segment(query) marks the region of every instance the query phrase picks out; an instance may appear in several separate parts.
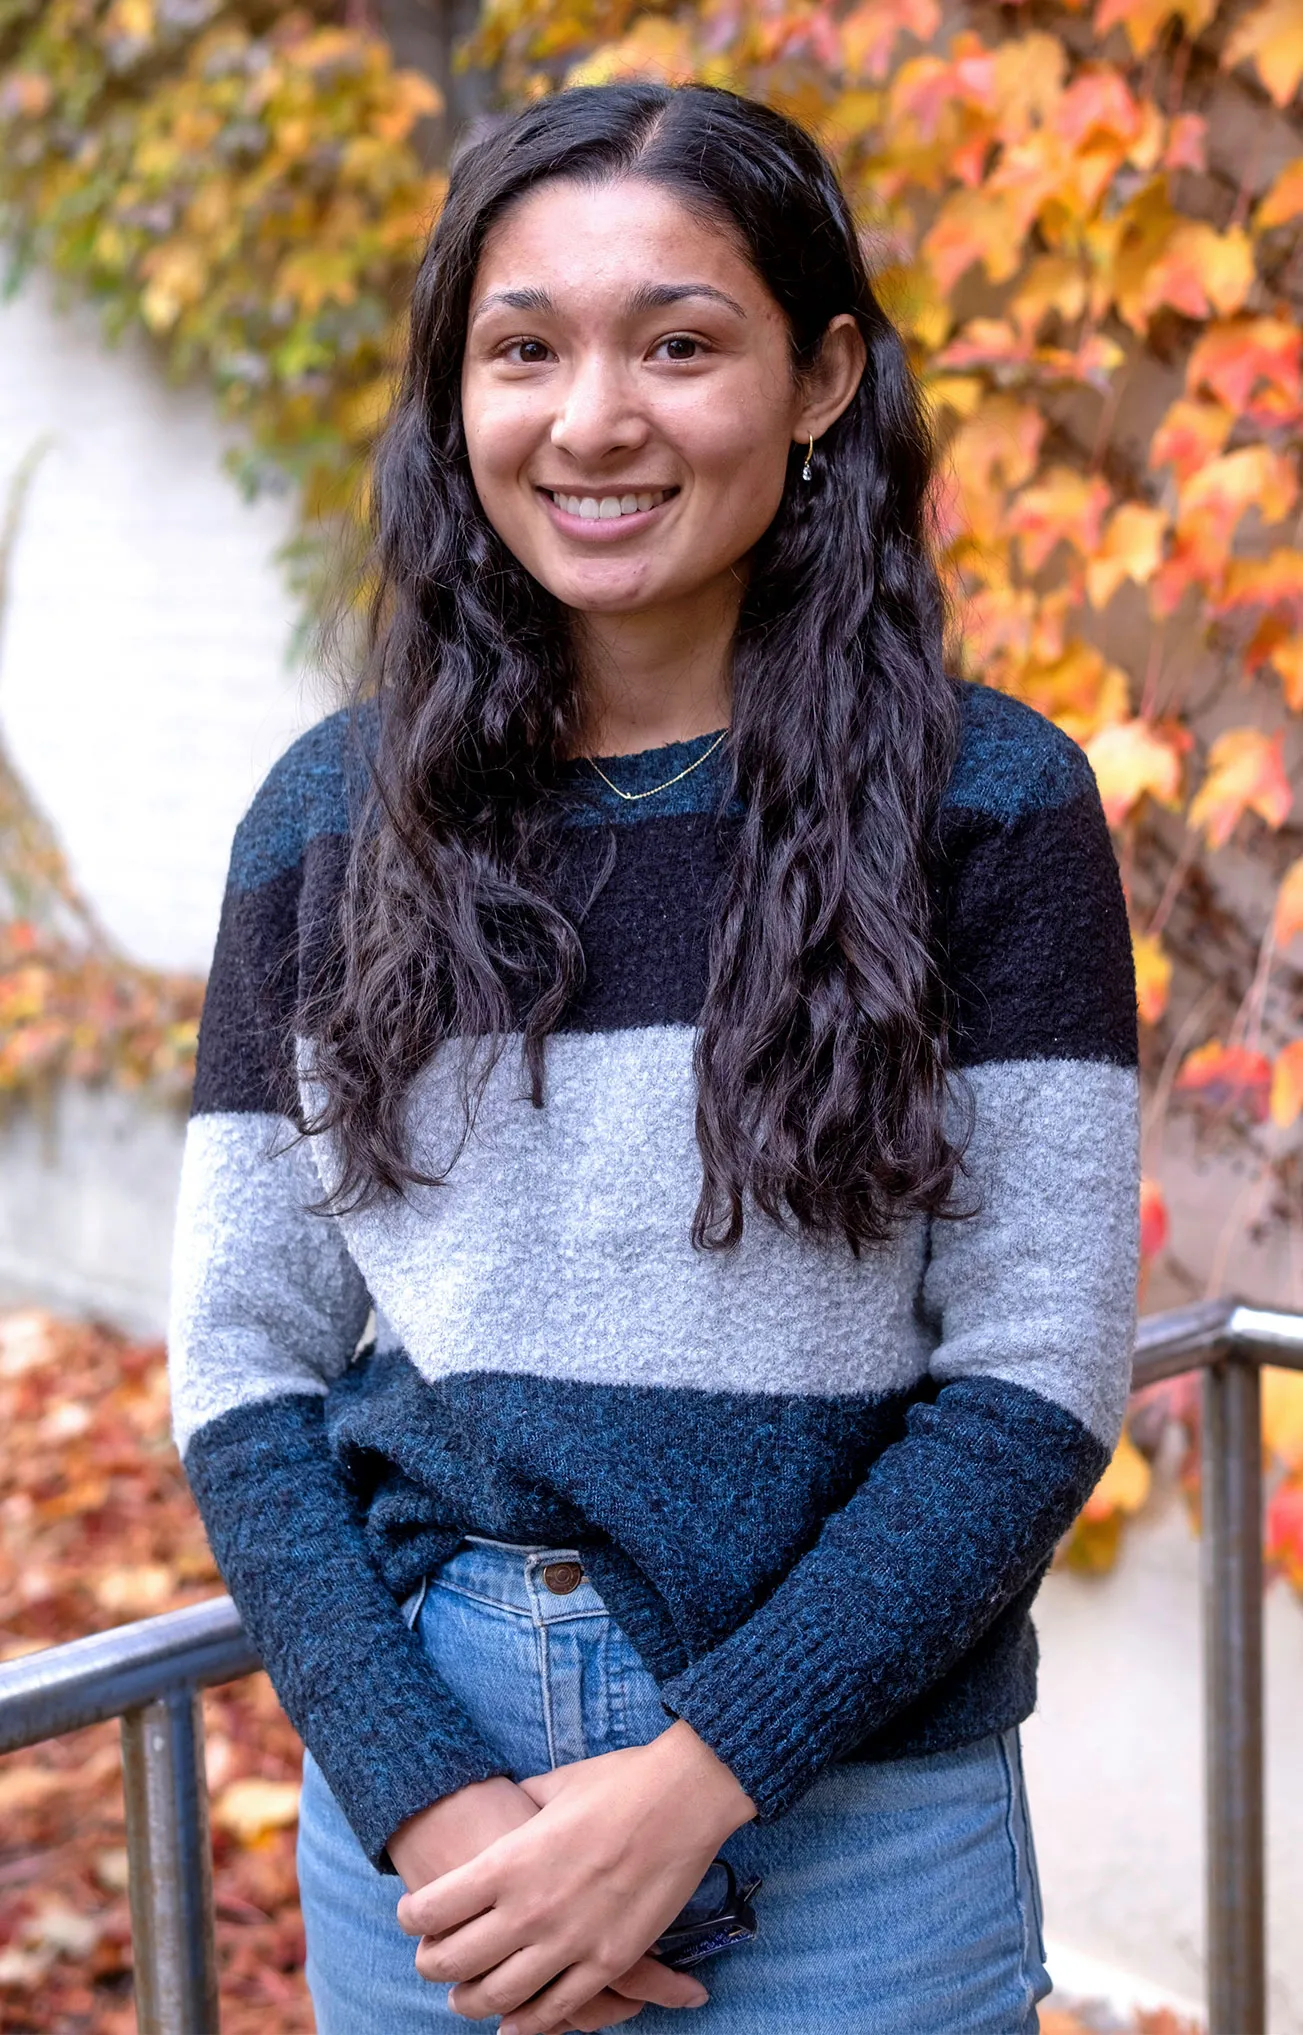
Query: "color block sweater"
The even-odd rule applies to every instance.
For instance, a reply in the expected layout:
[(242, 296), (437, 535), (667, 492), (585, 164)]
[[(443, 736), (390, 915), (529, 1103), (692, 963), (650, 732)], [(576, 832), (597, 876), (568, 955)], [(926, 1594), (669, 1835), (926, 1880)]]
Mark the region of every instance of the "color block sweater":
[[(238, 832), (204, 1019), (180, 1200), (171, 1338), (176, 1436), (220, 1566), (281, 1698), (374, 1861), (399, 1823), (453, 1789), (503, 1771), (501, 1756), (442, 1686), (398, 1605), (469, 1533), (575, 1549), (660, 1686), (667, 1713), (685, 1718), (734, 1772), (764, 1818), (782, 1814), (831, 1762), (948, 1750), (1024, 1719), (1035, 1701), (1035, 1645), (1028, 1610), (1053, 1549), (1098, 1478), (1118, 1435), (1128, 1385), (1137, 1255), (1137, 1089), (1134, 987), (1121, 887), (1092, 775), (1080, 751), (1050, 724), (997, 692), (964, 686), (962, 744), (945, 803), (937, 920), (954, 1015), (952, 1055), (975, 1110), (961, 1220), (910, 1218), (858, 1256), (750, 1213), (735, 1251), (694, 1251), (688, 1232), (700, 1185), (692, 1065), (712, 906), (730, 837), (718, 757), (658, 797), (626, 806), (576, 764), (569, 841), (577, 866), (614, 845), (614, 868), (582, 925), (586, 981), (547, 1049), (545, 1106), (535, 1109), (510, 1042), (447, 1184), (338, 1218), (308, 1212), (334, 1178), (327, 1141), (295, 1133), (295, 989), (338, 903), (358, 801), (347, 719), (336, 715), (303, 737), (269, 776)], [(444, 1049), (412, 1090), (413, 1156), (446, 1162), (457, 1128), (455, 1056)], [(703, 741), (606, 763), (627, 791), (656, 786), (701, 753)]]

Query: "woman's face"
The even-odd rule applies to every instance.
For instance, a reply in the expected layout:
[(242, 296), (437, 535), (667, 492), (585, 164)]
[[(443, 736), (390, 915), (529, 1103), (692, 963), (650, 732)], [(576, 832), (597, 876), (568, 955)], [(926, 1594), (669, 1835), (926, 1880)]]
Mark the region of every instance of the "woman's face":
[(463, 413), (472, 474), (484, 512), (513, 554), (561, 603), (580, 612), (621, 614), (688, 599), (731, 572), (755, 545), (779, 508), (792, 443), (827, 427), (828, 391), (795, 380), (786, 320), (765, 285), (726, 232), (698, 217), (655, 184), (632, 178), (594, 188), (566, 180), (542, 185), (509, 211), (488, 237), (473, 289), (462, 378)]

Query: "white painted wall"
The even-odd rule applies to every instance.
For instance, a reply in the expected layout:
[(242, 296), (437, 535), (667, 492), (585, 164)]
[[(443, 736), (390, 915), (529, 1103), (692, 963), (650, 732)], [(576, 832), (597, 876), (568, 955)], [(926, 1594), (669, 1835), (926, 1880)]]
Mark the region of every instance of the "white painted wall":
[(231, 833), (262, 773), (298, 729), (322, 712), (319, 695), (287, 661), (295, 613), (274, 556), (291, 529), (287, 503), (245, 504), (220, 465), (223, 442), (205, 392), (169, 388), (142, 344), (106, 351), (93, 312), (55, 313), (46, 287), (34, 277), (0, 313), (0, 489), (35, 442), (52, 441), (32, 487), (18, 545), (0, 651), (0, 722), (10, 754), (58, 826), (75, 874), (109, 930), (136, 958), (172, 968), (205, 971), (210, 957)]

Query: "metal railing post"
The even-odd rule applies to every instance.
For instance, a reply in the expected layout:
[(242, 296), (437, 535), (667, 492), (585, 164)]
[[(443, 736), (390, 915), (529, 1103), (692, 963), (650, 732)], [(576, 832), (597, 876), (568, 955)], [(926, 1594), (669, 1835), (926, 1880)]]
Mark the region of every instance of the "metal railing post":
[(202, 1698), (196, 1690), (176, 1689), (163, 1698), (124, 1713), (121, 1726), (137, 2023), (139, 2035), (218, 2035), (219, 2017), (207, 1788), (204, 1772)]
[(1264, 1895), (1262, 1464), (1260, 1376), (1256, 1361), (1240, 1359), (1233, 1349), (1204, 1371), (1202, 1564), (1204, 1597), (1207, 1880), (1207, 1932), (1209, 2035), (1266, 2035)]

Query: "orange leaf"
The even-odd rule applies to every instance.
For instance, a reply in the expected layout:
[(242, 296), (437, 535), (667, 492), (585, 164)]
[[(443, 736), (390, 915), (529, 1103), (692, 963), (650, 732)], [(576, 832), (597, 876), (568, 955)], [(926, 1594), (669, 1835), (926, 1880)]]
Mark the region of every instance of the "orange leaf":
[(1193, 113), (1179, 114), (1171, 120), (1167, 144), (1163, 153), (1162, 166), (1168, 170), (1188, 169), (1198, 172), (1206, 171), (1206, 151), (1207, 121), (1203, 116)]
[(1179, 480), (1185, 480), (1222, 449), (1235, 420), (1232, 411), (1213, 404), (1180, 398), (1169, 407), (1151, 442), (1150, 461), (1154, 467), (1172, 464)]
[(1136, 979), (1138, 1013), (1143, 1023), (1153, 1024), (1159, 1021), (1166, 1007), (1172, 973), (1172, 964), (1156, 934), (1133, 934), (1132, 939)]
[(1279, 886), (1273, 918), (1273, 934), (1276, 945), (1283, 948), (1303, 930), (1303, 857), (1290, 864)]
[(1156, 1181), (1146, 1176), (1142, 1179), (1140, 1189), (1140, 1248), (1143, 1261), (1149, 1262), (1156, 1258), (1166, 1246), (1169, 1232), (1169, 1218), (1163, 1191)]
[(1257, 208), (1254, 218), (1255, 230), (1262, 231), (1286, 222), (1303, 214), (1303, 157), (1293, 160), (1285, 166)]
[(1226, 730), (1211, 746), (1206, 777), (1192, 803), (1189, 815), (1190, 825), (1203, 828), (1208, 845), (1215, 849), (1224, 847), (1245, 811), (1257, 813), (1269, 827), (1278, 828), (1289, 815), (1294, 798), (1283, 768), (1283, 734), (1268, 735), (1250, 726)]
[(1272, 1121), (1283, 1129), (1294, 1123), (1303, 1107), (1303, 1040), (1295, 1040), (1286, 1045), (1277, 1056), (1273, 1067), (1270, 1098), (1270, 1112)]
[(1137, 718), (1103, 728), (1090, 739), (1085, 750), (1094, 771), (1109, 825), (1119, 825), (1146, 792), (1168, 807), (1178, 803), (1181, 777), (1180, 753), (1173, 742), (1144, 719)]
[(1222, 61), (1227, 70), (1245, 61), (1253, 61), (1269, 95), (1282, 108), (1289, 104), (1303, 79), (1303, 11), (1298, 0), (1266, 0), (1266, 4), (1237, 26), (1227, 42)]
[(1287, 1478), (1278, 1485), (1267, 1506), (1265, 1529), (1265, 1553), (1270, 1565), (1285, 1575), (1295, 1589), (1303, 1592), (1303, 1476), (1297, 1475)]
[(1303, 711), (1303, 635), (1292, 635), (1276, 641), (1270, 649), (1269, 661), (1282, 680), (1286, 705), (1294, 712)]
[(1182, 1065), (1175, 1086), (1179, 1091), (1200, 1093), (1213, 1108), (1220, 1110), (1242, 1104), (1256, 1121), (1263, 1122), (1267, 1114), (1272, 1078), (1271, 1062), (1264, 1053), (1241, 1046), (1224, 1046), (1216, 1039), (1193, 1051)]
[(1251, 607), (1282, 608), (1303, 618), (1303, 552), (1280, 546), (1265, 558), (1233, 558), (1228, 568), (1223, 589), (1216, 603), (1218, 612)]
[(924, 43), (930, 41), (939, 26), (940, 12), (937, 0), (866, 0), (844, 19), (841, 25), (842, 54), (845, 68), (851, 75), (880, 80), (887, 76), (896, 42), (902, 32), (908, 32)]
[(1303, 1471), (1303, 1373), (1270, 1367), (1262, 1372), (1262, 1423), (1264, 1443), (1271, 1457), (1291, 1472)]
[(1164, 511), (1137, 503), (1124, 503), (1110, 517), (1097, 553), (1086, 561), (1086, 583), (1089, 600), (1097, 610), (1106, 607), (1124, 578), (1145, 585), (1153, 576), (1162, 559), (1164, 539), (1170, 524)]
[(1082, 553), (1094, 552), (1098, 544), (1100, 525), (1111, 498), (1109, 486), (1100, 476), (1088, 476), (1068, 467), (1054, 467), (1039, 482), (1023, 490), (1013, 504), (1007, 526), (1020, 537), (1024, 568), (1031, 573), (1038, 571), (1060, 541), (1067, 542)]
[[(1303, 337), (1296, 323), (1282, 318), (1262, 316), (1220, 321), (1206, 332), (1193, 349), (1187, 366), (1186, 385), (1191, 395), (1205, 387), (1235, 414), (1248, 412), (1270, 422), (1283, 415), (1293, 416), (1298, 407), (1301, 391), (1300, 370), (1303, 359)], [(1256, 407), (1252, 399), (1263, 382), (1267, 386)]]
[(1134, 54), (1139, 57), (1147, 54), (1165, 23), (1173, 16), (1180, 17), (1191, 38), (1198, 35), (1215, 13), (1216, 0), (1101, 0), (1095, 16), (1095, 33), (1101, 37), (1118, 24), (1124, 27)]

